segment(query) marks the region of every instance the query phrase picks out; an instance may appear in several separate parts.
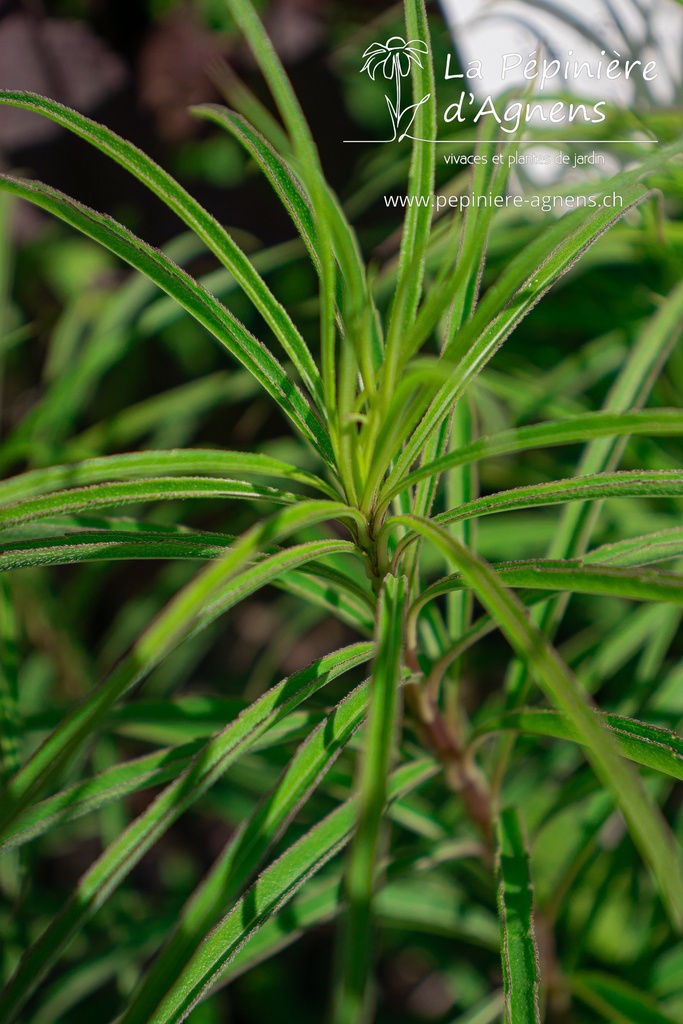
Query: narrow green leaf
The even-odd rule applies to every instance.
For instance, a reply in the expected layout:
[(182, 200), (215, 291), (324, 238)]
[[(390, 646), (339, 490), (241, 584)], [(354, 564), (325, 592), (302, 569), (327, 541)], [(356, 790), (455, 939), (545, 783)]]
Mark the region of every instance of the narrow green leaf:
[[(439, 482), (439, 476), (435, 475), (428, 480), (422, 481), (413, 492), (412, 500), (408, 500), (409, 496), (405, 491), (397, 503), (397, 507), (402, 511), (410, 511), (419, 516), (430, 517), (432, 510), (432, 506), (438, 490)], [(430, 441), (425, 449), (424, 458), (428, 459), (447, 450), (449, 439), (452, 435), (453, 419), (444, 422), (440, 431)], [(420, 545), (416, 544), (408, 553), (405, 565), (405, 574), (408, 579), (414, 579), (420, 551)], [(446, 486), (450, 495), (455, 474), (451, 474)]]
[[(169, 697), (159, 700), (136, 700), (112, 709), (106, 724), (106, 732), (139, 740), (157, 746), (178, 746), (206, 738), (224, 728), (226, 723), (236, 718), (247, 705), (245, 701), (235, 698), (222, 698), (193, 695), (174, 699)], [(292, 713), (277, 726), (270, 729), (264, 738), (253, 745), (252, 750), (300, 738), (316, 726), (323, 716), (321, 711), (301, 710)], [(25, 723), (27, 732), (49, 730), (59, 723), (61, 710), (51, 710), (27, 716)]]
[[(468, 904), (462, 887), (453, 881), (453, 877), (433, 869), (414, 871), (404, 877), (393, 877), (378, 891), (376, 899), (376, 914), (382, 921), (402, 929), (416, 930), (427, 934), (444, 936), (498, 952), (500, 931), (496, 915), (481, 907)], [(475, 842), (476, 855), (470, 844), (469, 856), (480, 856), (482, 851)]]
[(264, 318), (296, 367), (319, 408), (322, 408), (322, 395), (318, 370), (300, 334), (283, 307), (279, 304), (246, 256), (223, 227), (166, 172), (139, 149), (100, 124), (55, 101), (32, 93), (0, 90), (0, 103), (29, 110), (48, 118), (84, 139), (125, 168), (168, 205), (189, 228), (193, 230), (230, 271)]
[(423, 465), (396, 484), (384, 495), (386, 505), (401, 491), (436, 474), (483, 459), (538, 448), (575, 444), (598, 438), (629, 436), (683, 436), (683, 413), (676, 409), (649, 409), (620, 413), (607, 411), (581, 414), (562, 420), (515, 428), (490, 437), (482, 437), (473, 442)]
[[(510, 266), (498, 283), (489, 290), (472, 317), (458, 334), (457, 352), (454, 341), (442, 356), (442, 365), (449, 373), (449, 378), (438, 390), (425, 388), (404, 420), (400, 438), (406, 443), (381, 491), (381, 505), (385, 506), (384, 493), (395, 490), (420, 454), (428, 437), (434, 433), (457, 401), (518, 323), (551, 286), (618, 217), (608, 217), (603, 209), (593, 216), (576, 211), (543, 234), (537, 246), (524, 251)], [(390, 448), (375, 459), (365, 493), (373, 494), (379, 488), (386, 468), (396, 452)], [(646, 196), (645, 192), (635, 187), (632, 198), (634, 206)], [(463, 356), (456, 366), (458, 354)]]
[[(635, 343), (605, 400), (604, 410), (614, 413), (624, 413), (643, 407), (683, 329), (683, 284), (679, 284), (662, 303), (640, 332)], [(571, 505), (564, 510), (561, 522), (548, 553), (550, 557), (569, 557), (582, 555), (589, 543), (593, 526), (599, 506)], [(593, 474), (617, 469), (626, 443), (626, 438), (592, 440), (583, 452), (578, 468), (578, 475)], [(555, 627), (561, 617), (562, 606), (547, 612), (555, 619)]]
[[(391, 395), (395, 388), (401, 364), (405, 342), (414, 321), (422, 291), (425, 261), (433, 211), (431, 205), (415, 203), (407, 209), (402, 230), (398, 271), (386, 342), (385, 356), (382, 368), (384, 394)], [(430, 141), (436, 137), (436, 85), (431, 51), (429, 26), (423, 0), (405, 4), (406, 39), (424, 44), (426, 51), (412, 65), (413, 101), (416, 105), (414, 120), (406, 134), (413, 139), (411, 161), (407, 189), (410, 196), (431, 196), (434, 192), (436, 145)], [(399, 123), (397, 129), (405, 134), (404, 126)]]
[[(452, 885), (445, 893), (441, 886), (426, 887), (424, 875), (414, 879), (399, 878), (389, 883), (378, 893), (376, 910), (380, 921), (389, 925), (403, 927), (406, 923), (429, 933), (444, 935), (494, 950), (498, 949), (498, 924), (494, 916), (463, 907), (460, 895)], [(333, 869), (325, 878), (313, 878), (304, 885), (297, 896), (279, 912), (275, 914), (241, 946), (219, 977), (216, 987), (222, 987), (258, 963), (274, 955), (300, 937), (304, 932), (336, 916), (343, 908), (343, 883), (341, 872)], [(468, 1014), (452, 1024), (489, 1024), (502, 1013), (503, 1004), (502, 993), (494, 996), (498, 1009), (497, 1015), (492, 1014), (492, 1006), (488, 1005), (489, 1015), (472, 1017)], [(395, 818), (403, 799), (399, 798), (388, 806), (388, 814)], [(445, 859), (452, 859), (454, 843), (445, 843), (444, 848)]]
[(404, 515), (393, 518), (395, 523), (409, 527), (429, 539), (455, 564), (488, 612), (496, 621), (517, 654), (526, 663), (550, 701), (566, 714), (586, 744), (588, 758), (603, 784), (610, 789), (625, 819), (634, 842), (652, 870), (672, 923), (680, 930), (683, 926), (683, 860), (679, 849), (659, 810), (650, 798), (637, 774), (623, 761), (609, 732), (602, 727), (584, 691), (543, 633), (529, 618), (526, 610), (513, 593), (504, 588), (493, 569), (432, 522)]
[[(455, 892), (448, 893), (452, 907), (438, 885), (431, 892), (425, 885), (425, 877), (418, 876), (410, 881), (411, 903), (407, 906), (408, 880), (401, 878), (389, 883), (378, 893), (377, 910), (379, 919), (386, 924), (402, 927), (408, 922), (410, 926), (425, 927), (425, 930), (492, 949), (498, 949), (498, 927), (495, 919), (476, 912), (469, 916)], [(298, 939), (304, 932), (338, 915), (343, 908), (343, 882), (340, 872), (332, 871), (327, 878), (308, 881), (297, 896), (280, 912), (274, 915), (242, 945), (220, 976), (218, 984), (222, 987), (244, 972)], [(491, 1024), (501, 1016), (503, 1009), (503, 993), (497, 994), (452, 1024)], [(412, 898), (412, 891), (419, 888), (426, 899)], [(398, 800), (389, 806), (390, 815), (399, 804)]]
[(245, 534), (224, 556), (201, 571), (184, 589), (180, 591), (136, 641), (128, 655), (120, 662), (103, 683), (76, 708), (12, 778), (3, 794), (0, 810), (0, 836), (8, 825), (54, 777), (88, 738), (118, 700), (167, 656), (183, 640), (199, 632), (245, 596), (284, 573), (326, 554), (354, 549), (348, 542), (338, 541), (309, 542), (268, 556), (254, 566), (243, 568), (261, 546), (274, 542), (303, 527), (327, 519), (336, 514), (348, 515), (349, 511), (345, 506), (327, 502), (304, 502), (269, 518)]
[(17, 770), (19, 763), (19, 743), (21, 732), (19, 706), (17, 634), (17, 621), (11, 593), (7, 582), (3, 578), (0, 582), (0, 782), (4, 783)]
[(0, 1020), (5, 1024), (12, 1020), (67, 942), (170, 826), (269, 728), (328, 682), (367, 660), (372, 650), (371, 644), (359, 644), (321, 659), (277, 685), (201, 748), (188, 766), (108, 848), (84, 875), (64, 908), (26, 953), (0, 999)]
[(623, 566), (640, 566), (683, 556), (683, 527), (673, 527), (673, 528), (609, 543), (594, 549), (583, 555), (582, 560), (585, 564), (613, 564)]
[[(683, 604), (683, 575), (670, 572), (651, 570), (635, 571), (598, 565), (585, 567), (578, 561), (529, 560), (517, 563), (497, 563), (492, 566), (503, 584), (510, 587), (549, 590), (620, 597), (634, 600), (661, 601)], [(466, 586), (464, 578), (460, 574), (442, 579), (426, 589), (419, 601), (432, 600), (440, 595), (458, 591)]]
[[(444, 499), (447, 508), (474, 498), (480, 492), (477, 466), (463, 466), (447, 473), (444, 482)], [(473, 615), (473, 595), (453, 593), (446, 600), (448, 630), (452, 637), (462, 638), (471, 626)], [(476, 428), (476, 416), (473, 401), (465, 401), (458, 404), (454, 411), (450, 441), (451, 450), (471, 441)], [(453, 709), (460, 700), (459, 680), (461, 665), (456, 661), (449, 661), (444, 698), (447, 708)], [(453, 535), (467, 547), (477, 550), (477, 520), (470, 520), (451, 528)]]
[(122, 797), (168, 781), (183, 772), (202, 745), (200, 740), (179, 747), (160, 750), (140, 758), (116, 765), (94, 777), (82, 781), (35, 805), (17, 819), (8, 830), (0, 848), (1, 853), (25, 844), (63, 824), (73, 821)]
[(315, 264), (319, 267), (319, 258), (318, 251), (319, 243), (316, 226), (308, 199), (300, 183), (291, 169), (265, 138), (259, 134), (245, 118), (224, 107), (213, 104), (207, 104), (191, 108), (191, 113), (210, 121), (225, 129), (243, 145), (260, 167), (281, 199), (301, 236)]
[(39, 1008), (31, 1016), (31, 1024), (61, 1024), (71, 1016), (82, 1013), (82, 1005), (89, 996), (95, 999), (102, 998), (102, 990), (108, 985), (115, 985), (122, 974), (135, 969), (136, 962), (150, 955), (152, 950), (156, 932), (164, 925), (156, 919), (138, 926), (132, 934), (106, 952), (90, 950), (74, 965), (70, 965), (49, 989)]
[[(494, 201), (483, 208), (469, 206), (464, 217), (462, 226), (446, 250), (437, 278), (425, 299), (415, 326), (411, 347), (417, 349), (434, 329), (440, 316), (448, 311), (443, 348), (449, 348), (458, 332), (471, 316), (478, 300), (490, 230), (495, 212)], [(517, 153), (524, 129), (521, 124), (516, 132), (506, 137), (504, 151), (507, 159), (496, 165), (494, 161), (501, 133), (500, 127), (493, 118), (490, 123), (481, 127), (475, 155), (482, 159), (472, 167), (471, 193), (476, 196), (488, 194), (490, 198), (505, 195), (512, 160)], [(453, 265), (452, 254), (457, 245), (459, 256)], [(458, 218), (453, 218), (453, 228), (457, 228)]]
[(235, 539), (197, 535), (170, 537), (152, 533), (107, 530), (94, 532), (85, 531), (62, 537), (31, 538), (21, 541), (12, 541), (0, 544), (0, 572), (21, 568), (49, 565), (63, 565), (97, 561), (163, 559), (197, 559), (206, 560), (220, 557)]
[(519, 815), (516, 810), (510, 809), (501, 812), (496, 823), (496, 871), (498, 890), (498, 907), (501, 926), (501, 951), (503, 974), (505, 1024), (540, 1024), (539, 992), (540, 968), (534, 925), (533, 887), (530, 874), (529, 856)]
[[(273, 864), (261, 874), (253, 886), (205, 940), (173, 984), (160, 1008), (147, 1024), (180, 1024), (230, 962), (239, 948), (281, 907), (348, 842), (356, 822), (358, 811), (356, 800), (352, 799), (340, 807), (308, 832)], [(387, 799), (391, 801), (419, 786), (436, 772), (434, 762), (422, 760), (404, 765), (395, 772), (389, 783)]]
[(434, 517), (433, 521), (440, 525), (445, 525), (472, 517), (505, 511), (584, 500), (598, 500), (610, 497), (675, 497), (683, 495), (683, 470), (635, 470), (610, 473), (600, 473), (520, 487), (492, 494), (472, 501)]
[[(321, 341), (323, 384), (331, 431), (339, 457), (339, 467), (349, 500), (356, 494), (352, 471), (353, 455), (352, 435), (346, 418), (354, 412), (351, 390), (355, 371), (351, 365), (355, 357), (367, 390), (374, 390), (375, 370), (379, 363), (381, 350), (378, 334), (379, 319), (356, 239), (335, 195), (325, 179), (314, 142), (299, 103), (282, 64), (262, 26), (250, 0), (226, 0), (230, 11), (246, 38), (291, 137), (296, 161), (295, 170), (309, 198), (316, 224), (321, 270)], [(340, 372), (337, 376), (335, 311), (337, 299), (336, 258), (344, 281), (342, 322), (344, 326)]]
[(404, 636), (404, 609), (407, 587), (405, 577), (398, 578), (387, 576), (383, 582), (377, 607), (376, 651), (371, 680), (371, 700), (359, 779), (359, 817), (346, 872), (346, 888), (349, 904), (348, 919), (343, 923), (339, 946), (338, 983), (334, 996), (333, 1019), (336, 1024), (354, 1024), (364, 1016), (370, 998), (369, 985), (373, 959), (372, 907), (378, 861), (382, 854), (381, 820), (386, 799), (387, 779), (393, 760), (398, 710), (398, 696), (402, 667)]
[(0, 506), (64, 488), (86, 486), (105, 481), (117, 481), (169, 474), (229, 477), (236, 473), (269, 477), (300, 483), (315, 488), (335, 500), (339, 497), (331, 487), (314, 475), (289, 464), (260, 453), (236, 452), (205, 449), (176, 449), (172, 450), (150, 450), (92, 458), (79, 462), (34, 470), (0, 481)]
[(283, 66), (252, 5), (248, 0), (239, 3), (234, 0), (227, 0), (227, 6), (248, 43), (272, 94), (298, 157), (309, 164), (305, 171), (318, 175), (320, 171), (320, 164), (317, 150), (306, 119)]
[(328, 223), (335, 242), (336, 254), (349, 288), (357, 292), (353, 303), (357, 307), (362, 294), (367, 294), (363, 264), (356, 240), (336, 198), (324, 178), (317, 149), (303, 112), (282, 64), (256, 13), (250, 0), (226, 0), (235, 20), (244, 34), (272, 94), (291, 139), (297, 163), (296, 171), (309, 197), (317, 221), (318, 237), (321, 243), (326, 242), (320, 228)]
[[(611, 733), (622, 755), (637, 763), (678, 779), (683, 779), (683, 740), (673, 731), (607, 712), (599, 715), (601, 725)], [(499, 730), (517, 730), (521, 732), (554, 737), (584, 743), (576, 727), (564, 714), (548, 709), (526, 709), (518, 712), (509, 712), (484, 722), (474, 733), (477, 738)]]
[[(84, 295), (82, 301), (88, 304), (92, 317), (87, 323), (86, 332), (79, 346), (78, 355), (44, 393), (38, 402), (17, 426), (0, 450), (0, 464), (5, 467), (13, 466), (21, 458), (35, 458), (37, 446), (52, 446), (53, 441), (66, 439), (105, 373), (120, 361), (128, 350), (136, 330), (136, 323), (142, 311), (158, 294), (157, 285), (143, 275), (133, 273), (118, 287), (100, 296)], [(165, 254), (182, 266), (205, 250), (198, 239), (190, 233), (184, 233), (164, 246)], [(258, 392), (258, 383), (247, 371), (241, 371)], [(229, 375), (239, 380), (239, 372)]]
[[(162, 295), (154, 299), (141, 314), (136, 322), (136, 330), (140, 337), (154, 336), (181, 320), (186, 315), (185, 311), (166, 295)], [(305, 254), (305, 249), (298, 238), (290, 240), (255, 251), (249, 258), (253, 266), (261, 275), (282, 269), (299, 261)], [(239, 284), (228, 270), (222, 267), (197, 276), (198, 282), (217, 298), (223, 300), (228, 296), (239, 290)]]
[[(461, 633), (455, 643), (451, 643), (447, 635), (443, 637), (429, 677), (437, 674), (439, 681), (444, 673), (457, 658), (480, 640), (499, 628), (497, 620), (487, 615), (481, 615), (476, 621)], [(430, 587), (412, 602), (408, 615), (408, 636), (414, 630), (420, 616), (424, 610), (433, 607), (430, 602), (434, 594)], [(520, 596), (525, 606), (530, 607), (547, 602), (552, 595), (545, 595), (531, 592)]]
[(179, 477), (151, 478), (132, 482), (95, 484), (84, 488), (75, 488), (24, 500), (0, 508), (0, 530), (20, 526), (29, 522), (85, 511), (165, 500), (233, 498), (264, 500), (276, 504), (293, 504), (298, 500), (298, 496), (270, 488), (235, 480), (204, 477)]
[(226, 60), (214, 70), (214, 81), (221, 93), (227, 101), (229, 108), (238, 112), (265, 137), (277, 152), (288, 159), (292, 154), (292, 147), (290, 139), (277, 117), (271, 110), (245, 83)]
[(677, 1020), (661, 1011), (649, 994), (640, 991), (622, 980), (595, 972), (583, 972), (571, 976), (568, 980), (570, 989), (581, 1001), (613, 1024), (677, 1024)]
[[(77, 529), (72, 519), (44, 525), (50, 535), (43, 537), (32, 537), (0, 543), (0, 572), (29, 567), (74, 564), (85, 562), (125, 560), (176, 559), (208, 560), (218, 558), (236, 541), (233, 536), (195, 531), (183, 526), (175, 531), (124, 520), (110, 520), (108, 528), (97, 530), (88, 529), (89, 524), (97, 525), (97, 520), (84, 520), (82, 529)], [(321, 563), (315, 563), (302, 569), (286, 573), (272, 581), (273, 585), (335, 615), (363, 634), (371, 636), (374, 624), (372, 599), (351, 578)], [(59, 536), (65, 529), (74, 529), (70, 534)], [(114, 528), (117, 523), (126, 528)]]
[(244, 943), (240, 946), (219, 975), (217, 985), (223, 987), (259, 963), (273, 956), (294, 942), (309, 930), (336, 917), (343, 905), (343, 885), (341, 869), (332, 869), (329, 876), (321, 878), (315, 876), (304, 884), (297, 894), (283, 908), (266, 919), (259, 929), (251, 933)]
[(348, 623), (362, 635), (373, 636), (374, 618), (372, 605), (365, 593), (361, 596), (358, 591), (347, 586), (340, 586), (338, 581), (329, 579), (326, 575), (318, 572), (318, 566), (311, 566), (309, 570), (299, 571), (287, 574), (278, 581), (273, 581), (275, 585), (311, 603), (324, 608), (336, 617)]
[(0, 188), (27, 200), (51, 213), (109, 249), (147, 277), (173, 298), (196, 319), (249, 370), (313, 446), (330, 465), (333, 461), (332, 449), (325, 430), (299, 390), (265, 346), (250, 334), (238, 320), (211, 294), (161, 252), (148, 245), (111, 218), (97, 213), (47, 185), (0, 175)]
[(146, 1024), (170, 987), (169, 979), (175, 979), (222, 912), (256, 872), (263, 858), (291, 819), (315, 788), (362, 720), (367, 706), (368, 686), (364, 684), (347, 697), (309, 736), (290, 763), (277, 788), (240, 827), (228, 844), (207, 877), (195, 891), (181, 913), (176, 928), (132, 998), (119, 1024)]

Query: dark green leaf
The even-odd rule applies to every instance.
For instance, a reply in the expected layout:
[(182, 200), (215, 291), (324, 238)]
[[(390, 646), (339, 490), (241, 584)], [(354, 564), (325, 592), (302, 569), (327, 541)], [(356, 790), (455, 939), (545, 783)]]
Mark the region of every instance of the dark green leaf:
[(284, 309), (276, 300), (252, 265), (224, 228), (166, 172), (143, 152), (105, 127), (50, 99), (31, 93), (0, 90), (0, 103), (31, 110), (44, 116), (77, 134), (128, 170), (168, 205), (226, 266), (252, 300), (299, 371), (304, 382), (320, 406), (322, 402), (319, 372), (301, 336)]
[(586, 972), (572, 976), (569, 980), (569, 986), (579, 999), (613, 1024), (677, 1024), (676, 1018), (671, 1017), (659, 1010), (649, 994), (641, 992), (626, 982), (603, 974)]
[(38, 205), (109, 249), (159, 286), (193, 316), (250, 371), (328, 463), (332, 464), (332, 452), (327, 434), (301, 393), (269, 351), (213, 296), (160, 251), (149, 246), (111, 218), (98, 213), (46, 185), (0, 175), (0, 188)]
[[(683, 779), (683, 740), (674, 732), (633, 719), (610, 713), (601, 713), (600, 718), (601, 724), (611, 733), (622, 755), (640, 764), (678, 779)], [(552, 710), (525, 709), (518, 712), (510, 712), (487, 721), (480, 726), (475, 735), (480, 737), (498, 730), (518, 730), (522, 732), (570, 740), (581, 743), (585, 742), (566, 716)]]
[(530, 875), (529, 857), (519, 815), (514, 809), (502, 811), (496, 823), (496, 869), (498, 889), (498, 905), (501, 927), (505, 1012), (505, 1024), (541, 1024), (539, 1001), (540, 970), (534, 923), (533, 888)]

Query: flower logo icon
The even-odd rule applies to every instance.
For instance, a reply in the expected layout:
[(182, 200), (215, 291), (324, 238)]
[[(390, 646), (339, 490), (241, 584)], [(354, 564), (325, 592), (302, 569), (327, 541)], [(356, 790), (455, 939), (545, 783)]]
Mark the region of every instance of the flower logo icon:
[(385, 78), (389, 79), (409, 76), (413, 60), (422, 68), (419, 54), (426, 54), (428, 49), (425, 43), (419, 40), (411, 40), (407, 42), (400, 36), (392, 36), (385, 44), (373, 43), (362, 55), (367, 59), (360, 72), (368, 71), (370, 77), (374, 80), (378, 69), (382, 67)]
[[(426, 44), (420, 40), (406, 40), (399, 36), (392, 36), (384, 43), (375, 42), (368, 47), (362, 55), (365, 60), (360, 73), (367, 71), (373, 82), (380, 68), (385, 79), (395, 83), (395, 99), (386, 98), (392, 120), (393, 136), (391, 141), (404, 139), (409, 131), (419, 107), (429, 99), (430, 94), (425, 95), (419, 102), (402, 106), (402, 89), (401, 80), (409, 76), (414, 63), (423, 68), (420, 56), (429, 52)], [(399, 138), (399, 127), (402, 131)]]

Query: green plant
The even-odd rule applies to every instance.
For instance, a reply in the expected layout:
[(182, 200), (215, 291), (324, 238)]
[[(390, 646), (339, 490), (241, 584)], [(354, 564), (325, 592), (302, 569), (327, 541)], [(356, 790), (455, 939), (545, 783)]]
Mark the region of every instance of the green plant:
[[(181, 1021), (196, 1010), (214, 982), (225, 983), (317, 924), (340, 914), (332, 1014), (335, 1024), (361, 1022), (372, 1015), (374, 920), (404, 893), (403, 918), (438, 916), (438, 906), (422, 908), (424, 871), (456, 863), (486, 909), (498, 891), (504, 995), (488, 992), (477, 1020), (540, 1021), (542, 980), (557, 1008), (569, 991), (607, 1020), (672, 1020), (623, 983), (575, 969), (560, 977), (554, 956), (544, 948), (545, 979), (540, 978), (523, 819), (550, 764), (554, 787), (536, 825), (568, 811), (583, 833), (558, 889), (573, 886), (616, 805), (649, 875), (631, 857), (628, 876), (658, 897), (656, 949), (666, 952), (683, 923), (683, 872), (679, 844), (663, 813), (667, 778), (682, 779), (683, 743), (671, 732), (621, 713), (599, 714), (589, 694), (609, 668), (573, 671), (553, 644), (571, 594), (658, 604), (665, 614), (683, 604), (683, 576), (647, 566), (683, 556), (683, 532), (676, 522), (683, 472), (674, 465), (618, 470), (627, 439), (683, 436), (683, 412), (645, 405), (682, 328), (683, 287), (671, 288), (628, 351), (615, 342), (617, 373), (600, 410), (567, 408), (549, 385), (541, 402), (544, 419), (479, 437), (472, 411), (481, 372), (539, 300), (624, 214), (644, 207), (653, 195), (649, 177), (681, 174), (676, 141), (600, 187), (623, 195), (623, 208), (578, 209), (536, 232), (479, 297), (492, 216), (490, 207), (433, 225), (430, 206), (408, 207), (396, 261), (375, 282), (340, 202), (325, 181), (313, 139), (286, 77), (250, 5), (234, 0), (229, 3), (269, 86), (288, 137), (253, 97), (243, 98), (253, 120), (214, 105), (196, 110), (238, 139), (284, 201), (319, 277), (320, 356), (317, 362), (292, 317), (230, 235), (162, 169), (108, 129), (43, 97), (2, 91), (0, 103), (38, 112), (76, 133), (131, 171), (164, 201), (230, 273), (221, 284), (243, 290), (287, 360), (286, 368), (205, 285), (118, 224), (41, 183), (2, 175), (1, 189), (47, 210), (128, 263), (198, 321), (264, 389), (295, 430), (291, 462), (263, 453), (183, 448), (93, 457), (30, 470), (0, 483), (3, 569), (122, 559), (205, 559), (210, 563), (176, 592), (102, 681), (19, 764), (20, 723), (8, 592), (3, 591), (4, 667), (2, 701), (4, 790), (0, 834), (5, 853), (143, 788), (165, 786), (135, 819), (114, 832), (67, 902), (29, 942), (0, 999), (0, 1022), (17, 1018), (69, 942), (114, 896), (145, 855), (244, 755), (304, 739), (279, 778), (232, 835), (209, 873), (190, 893), (175, 929), (151, 936), (160, 953), (144, 976), (136, 973), (149, 948), (130, 951), (136, 974), (118, 1011), (121, 1024)], [(73, 773), (85, 750), (124, 712), (134, 687), (224, 614), (270, 583), (341, 618), (362, 638), (282, 681), (225, 724), (225, 707), (212, 703), (205, 733), (83, 777)], [(547, 556), (486, 562), (478, 553), (475, 525), (483, 516), (560, 505)], [(103, 510), (193, 498), (255, 502), (254, 520), (239, 536), (146, 518), (105, 518)], [(576, 475), (521, 484), (478, 497), (474, 473), (485, 459), (582, 444)], [(503, 686), (468, 719), (463, 655), (497, 630), (515, 652)], [(606, 499), (667, 499), (671, 521), (633, 537), (622, 519), (618, 534), (591, 548), (598, 510)], [(295, 841), (277, 844), (344, 750), (360, 755), (356, 781), (347, 799), (320, 803)], [(554, 737), (580, 745), (593, 772), (578, 770), (576, 786), (562, 786), (563, 755), (575, 769), (575, 746), (539, 746), (528, 784), (514, 765), (517, 735)], [(413, 63), (414, 135), (435, 137), (434, 71), (427, 57)], [(414, 143), (407, 192), (429, 196), (435, 188), (435, 146)], [(329, 711), (301, 707), (324, 687), (364, 665), (369, 677)], [(663, 636), (647, 604), (628, 614), (626, 627), (661, 665)], [(504, 193), (507, 171), (490, 160), (474, 167), (474, 193)], [(429, 44), (429, 26), (421, 4), (408, 0), (404, 38)], [(159, 701), (153, 716), (158, 736), (173, 730), (176, 704)], [(542, 927), (549, 933), (561, 907), (547, 894)], [(27, 448), (21, 432), (4, 452), (8, 465)], [(471, 924), (474, 943), (491, 943), (486, 921)], [(389, 818), (413, 840), (390, 844)], [(493, 156), (498, 140), (484, 132), (479, 152)], [(656, 770), (653, 785), (645, 785), (633, 763)], [(58, 402), (40, 429), (49, 438)], [(76, 458), (88, 444), (82, 436), (71, 445)], [(450, 800), (452, 809), (442, 820), (438, 804)], [(575, 663), (585, 651), (577, 634)], [(426, 785), (429, 803), (413, 795)], [(334, 799), (349, 779), (330, 787)]]

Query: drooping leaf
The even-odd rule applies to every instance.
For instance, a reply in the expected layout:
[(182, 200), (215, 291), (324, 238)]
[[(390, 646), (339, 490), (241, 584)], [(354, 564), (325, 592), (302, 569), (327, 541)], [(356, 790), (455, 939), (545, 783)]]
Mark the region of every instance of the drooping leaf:
[(171, 208), (188, 227), (192, 229), (233, 274), (282, 344), (318, 405), (322, 407), (319, 372), (303, 339), (285, 310), (276, 300), (246, 256), (224, 228), (165, 171), (140, 150), (102, 125), (55, 101), (32, 93), (0, 90), (0, 103), (34, 111), (77, 134), (129, 171)]
[(106, 247), (150, 279), (171, 296), (196, 319), (249, 370), (320, 454), (331, 464), (333, 458), (329, 440), (325, 430), (299, 390), (265, 346), (252, 336), (244, 327), (219, 301), (161, 252), (149, 246), (111, 218), (97, 213), (47, 185), (1, 175), (0, 188), (27, 200), (46, 210)]
[(454, 539), (441, 527), (415, 516), (395, 516), (388, 524), (404, 525), (431, 541), (455, 564), (488, 612), (494, 618), (519, 657), (524, 661), (551, 702), (568, 717), (585, 742), (588, 758), (603, 784), (612, 792), (627, 823), (633, 840), (653, 872), (672, 923), (678, 928), (683, 928), (683, 857), (663, 817), (635, 773), (626, 765), (608, 731), (602, 728), (586, 695), (569, 669), (545, 636), (529, 618), (525, 608), (512, 592), (503, 587), (493, 570), (485, 562)]

